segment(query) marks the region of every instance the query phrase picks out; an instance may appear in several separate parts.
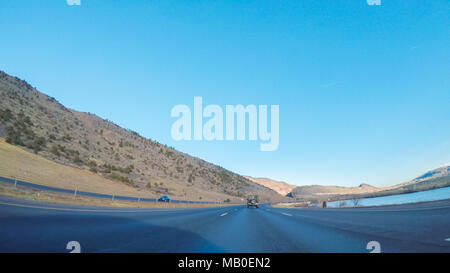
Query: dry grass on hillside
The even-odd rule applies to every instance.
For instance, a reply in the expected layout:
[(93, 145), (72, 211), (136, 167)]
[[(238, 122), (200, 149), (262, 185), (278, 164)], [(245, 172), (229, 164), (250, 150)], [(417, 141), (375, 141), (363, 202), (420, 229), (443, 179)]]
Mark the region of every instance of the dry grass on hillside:
[(0, 176), (11, 178), (15, 178), (25, 181), (42, 185), (70, 189), (74, 189), (78, 188), (79, 191), (84, 191), (107, 194), (111, 194), (128, 196), (147, 197), (156, 197), (147, 192), (136, 189), (116, 181), (108, 180), (99, 174), (95, 174), (83, 169), (78, 169), (53, 162), (42, 157), (23, 150), (21, 148), (6, 143), (4, 139), (0, 138)]

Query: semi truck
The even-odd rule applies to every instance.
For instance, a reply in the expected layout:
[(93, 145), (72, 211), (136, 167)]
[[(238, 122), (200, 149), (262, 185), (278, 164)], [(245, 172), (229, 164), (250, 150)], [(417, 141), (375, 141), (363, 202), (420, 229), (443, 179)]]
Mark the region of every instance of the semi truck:
[(249, 195), (247, 198), (247, 206), (248, 208), (253, 207), (258, 208), (259, 206), (258, 201), (259, 203), (259, 200), (258, 195)]

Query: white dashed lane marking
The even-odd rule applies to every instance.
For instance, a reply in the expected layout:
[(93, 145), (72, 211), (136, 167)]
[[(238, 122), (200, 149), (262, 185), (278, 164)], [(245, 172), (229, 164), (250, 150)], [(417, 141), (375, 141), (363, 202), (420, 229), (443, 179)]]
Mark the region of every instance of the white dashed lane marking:
[(290, 216), (291, 217), (293, 215), (286, 213), (281, 213), (286, 216)]
[(228, 213), (227, 212), (220, 215), (222, 218), (222, 216), (226, 216)]

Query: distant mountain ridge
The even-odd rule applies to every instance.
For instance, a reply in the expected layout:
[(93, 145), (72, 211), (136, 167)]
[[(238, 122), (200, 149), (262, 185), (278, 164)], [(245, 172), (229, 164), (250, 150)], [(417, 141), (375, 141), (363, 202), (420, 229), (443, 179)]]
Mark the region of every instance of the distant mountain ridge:
[(382, 189), (366, 184), (361, 184), (360, 186), (356, 187), (329, 186), (314, 185), (304, 186), (300, 186), (295, 188), (291, 192), (294, 196), (309, 195), (318, 195), (341, 194), (360, 194), (378, 191)]
[(407, 192), (428, 190), (431, 189), (450, 186), (450, 166), (445, 166), (429, 171), (410, 181), (387, 187), (376, 187), (366, 184), (362, 184), (357, 187), (325, 186), (316, 185), (300, 186), (293, 189), (289, 194), (291, 197), (307, 199), (317, 199), (321, 200), (325, 198), (339, 199), (341, 197), (371, 197), (384, 195), (404, 193)]
[(273, 180), (268, 178), (256, 178), (248, 176), (244, 176), (248, 179), (256, 183), (271, 189), (284, 196), (285, 196), (293, 190), (296, 186), (288, 184), (288, 183), (280, 181)]
[(240, 200), (250, 193), (258, 193), (264, 201), (282, 198), (278, 193), (231, 171), (178, 151), (172, 148), (141, 136), (137, 133), (120, 127), (113, 123), (90, 113), (79, 112), (66, 107), (54, 99), (38, 91), (23, 80), (0, 71), (0, 137), (5, 138), (7, 142), (33, 152), (52, 161), (76, 168), (85, 169), (115, 181), (119, 181), (131, 187), (147, 192), (151, 196), (158, 196), (161, 192), (165, 192), (178, 199), (213, 201)]
[(428, 172), (412, 180), (412, 182), (420, 182), (428, 180), (446, 176), (450, 176), (450, 166), (444, 166)]

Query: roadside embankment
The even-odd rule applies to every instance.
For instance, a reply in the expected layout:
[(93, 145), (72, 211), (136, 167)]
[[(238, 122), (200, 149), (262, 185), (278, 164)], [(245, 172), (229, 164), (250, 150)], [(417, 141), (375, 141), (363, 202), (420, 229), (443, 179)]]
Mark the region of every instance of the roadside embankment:
[(56, 192), (48, 191), (42, 191), (40, 190), (22, 187), (14, 187), (14, 185), (6, 185), (0, 182), (0, 195), (19, 199), (50, 203), (54, 203), (89, 206), (108, 207), (149, 208), (187, 208), (210, 207), (215, 207), (232, 206), (237, 204), (228, 204), (224, 203), (216, 204), (200, 204), (178, 203), (135, 201), (122, 200), (101, 198)]

